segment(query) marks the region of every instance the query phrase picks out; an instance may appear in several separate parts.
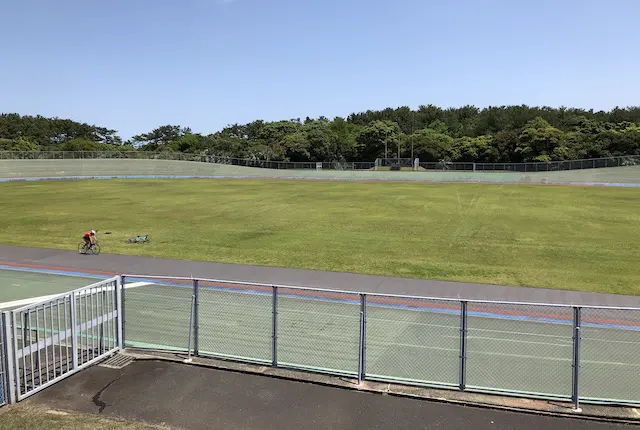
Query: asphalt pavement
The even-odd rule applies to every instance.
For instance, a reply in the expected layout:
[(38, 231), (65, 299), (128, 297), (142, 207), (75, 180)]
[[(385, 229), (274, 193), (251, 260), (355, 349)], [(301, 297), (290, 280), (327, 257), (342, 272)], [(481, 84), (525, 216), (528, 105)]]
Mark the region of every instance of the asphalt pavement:
[(610, 430), (628, 428), (624, 425), (462, 406), (349, 390), (255, 375), (219, 370), (163, 361), (135, 361), (121, 370), (95, 366), (71, 377), (36, 395), (27, 401), (57, 409), (78, 411), (137, 420), (195, 430), (236, 429), (251, 430), (304, 429), (417, 429), (539, 430)]

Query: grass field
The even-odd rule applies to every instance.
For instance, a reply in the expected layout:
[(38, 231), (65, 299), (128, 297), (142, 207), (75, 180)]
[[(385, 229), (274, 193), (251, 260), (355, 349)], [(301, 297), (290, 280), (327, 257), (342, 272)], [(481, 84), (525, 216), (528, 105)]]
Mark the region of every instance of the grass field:
[(26, 404), (8, 406), (0, 409), (0, 429), (7, 430), (22, 430), (26, 429), (33, 430), (68, 429), (105, 430), (109, 429), (128, 430), (169, 429), (169, 427), (122, 420), (111, 418), (106, 418), (90, 414), (54, 410), (38, 406), (33, 406)]
[[(0, 185), (0, 243), (75, 250), (83, 232), (92, 228), (114, 233), (99, 236), (103, 252), (236, 263), (305, 268), (423, 278), (633, 294), (640, 295), (640, 273), (636, 270), (640, 251), (640, 189), (512, 185), (270, 181), (252, 180), (116, 180), (108, 181), (59, 181), (31, 183), (6, 183)], [(126, 244), (127, 237), (149, 233), (153, 242), (143, 245)]]

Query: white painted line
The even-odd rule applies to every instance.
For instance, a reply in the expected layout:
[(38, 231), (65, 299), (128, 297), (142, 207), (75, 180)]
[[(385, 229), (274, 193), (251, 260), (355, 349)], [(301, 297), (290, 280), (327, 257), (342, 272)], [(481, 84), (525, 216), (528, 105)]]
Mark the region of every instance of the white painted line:
[(0, 303), (0, 309), (18, 307), (30, 304), (35, 302), (44, 301), (60, 296), (60, 294), (54, 294), (56, 295), (51, 295), (31, 298), (2, 303)]
[[(55, 298), (60, 297), (62, 293), (50, 295), (18, 300), (2, 303), (0, 303), (0, 310), (2, 309), (19, 307), (28, 305), (32, 303), (37, 303), (46, 301)], [(103, 287), (96, 289), (87, 289), (86, 294), (76, 293), (76, 296), (91, 294), (96, 292), (107, 291), (112, 291), (115, 287)], [(126, 284), (125, 289), (128, 289), (151, 285), (151, 283), (145, 282), (138, 282), (136, 283)]]
[(153, 285), (153, 283), (147, 282), (135, 282), (137, 283), (133, 283), (125, 284), (125, 289), (129, 289), (139, 287), (150, 285)]

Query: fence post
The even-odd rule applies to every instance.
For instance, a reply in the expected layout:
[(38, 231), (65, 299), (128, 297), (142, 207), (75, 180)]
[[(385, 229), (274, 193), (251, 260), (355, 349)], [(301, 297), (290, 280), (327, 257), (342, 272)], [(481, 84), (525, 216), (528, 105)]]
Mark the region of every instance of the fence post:
[(199, 282), (198, 278), (193, 280), (194, 294), (193, 317), (193, 343), (194, 341), (193, 353), (195, 356), (199, 356)]
[(361, 306), (362, 306), (363, 316), (363, 326), (362, 330), (363, 336), (363, 345), (362, 352), (363, 350), (362, 361), (362, 374), (364, 379), (366, 375), (366, 366), (367, 348), (366, 337), (367, 315), (367, 295), (363, 294)]
[(467, 317), (468, 309), (467, 311), (468, 305), (467, 301), (461, 301), (460, 318), (460, 363), (459, 386), (460, 390), (463, 391), (466, 389), (466, 362), (467, 340), (467, 324), (468, 322)]
[(573, 361), (572, 368), (573, 372), (572, 377), (572, 400), (575, 412), (581, 412), (579, 405), (579, 385), (580, 353), (581, 335), (580, 331), (581, 321), (581, 307), (573, 307)]
[[(116, 331), (116, 340), (118, 348), (121, 349), (123, 348), (122, 335), (122, 322), (121, 309), (122, 311), (121, 300), (122, 276), (121, 276), (116, 280), (115, 293)], [(109, 312), (113, 312), (113, 309), (108, 309)]]
[[(11, 316), (12, 331), (13, 341), (15, 377), (15, 396), (14, 400), (16, 401), (20, 395), (21, 387), (21, 378), (18, 354), (19, 347), (18, 344), (18, 324), (15, 312), (10, 312)], [(24, 343), (26, 339), (25, 326), (23, 325), (21, 329), (23, 341), (22, 350), (22, 374), (24, 377), (24, 381), (26, 381), (26, 368), (24, 355), (26, 350)]]
[(120, 281), (121, 284), (116, 298), (118, 305), (118, 324), (119, 346), (121, 349), (125, 347), (126, 331), (125, 301), (126, 281), (126, 277), (122, 274)]
[(358, 385), (360, 385), (365, 377), (365, 366), (366, 348), (365, 335), (366, 313), (366, 294), (360, 294), (360, 305), (359, 344), (358, 367)]
[(72, 362), (73, 370), (76, 370), (78, 367), (78, 350), (77, 327), (77, 317), (76, 300), (75, 293), (70, 293), (70, 304), (71, 308), (70, 310), (71, 326), (72, 356)]
[[(14, 364), (14, 356), (16, 352), (14, 349), (14, 340), (12, 337), (12, 323), (11, 312), (4, 312), (0, 314), (3, 321), (4, 327), (3, 333), (0, 333), (0, 337), (4, 337), (4, 351), (0, 349), (0, 355), (5, 354), (6, 359), (4, 362), (5, 367), (4, 372), (6, 384), (5, 389), (5, 394), (9, 397), (5, 400), (10, 404), (16, 403), (16, 384), (15, 376), (17, 373), (17, 365)], [(0, 356), (0, 363), (2, 363), (2, 359)], [(14, 367), (15, 365), (15, 374), (14, 371)]]
[(189, 363), (192, 362), (191, 351), (191, 343), (193, 328), (194, 313), (195, 303), (195, 294), (192, 294), (192, 302), (191, 307), (189, 324), (188, 337), (188, 343), (187, 347), (188, 355), (187, 359), (184, 360), (185, 363)]
[(272, 363), (273, 367), (277, 367), (278, 365), (277, 353), (278, 339), (278, 286), (272, 286)]

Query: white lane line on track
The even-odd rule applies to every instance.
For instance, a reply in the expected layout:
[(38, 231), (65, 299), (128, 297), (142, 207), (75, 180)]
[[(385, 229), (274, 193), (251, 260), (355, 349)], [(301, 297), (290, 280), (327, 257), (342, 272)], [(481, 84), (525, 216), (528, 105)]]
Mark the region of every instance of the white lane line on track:
[[(0, 309), (14, 308), (29, 305), (29, 304), (42, 302), (58, 297), (66, 293), (56, 294), (30, 298), (17, 300), (3, 303), (0, 303)], [(138, 282), (125, 285), (125, 289), (128, 289), (150, 285), (150, 283), (142, 282)], [(104, 290), (113, 290), (112, 286), (107, 288), (101, 288), (97, 291)], [(75, 293), (79, 296), (81, 294)]]

